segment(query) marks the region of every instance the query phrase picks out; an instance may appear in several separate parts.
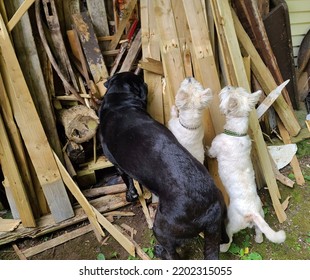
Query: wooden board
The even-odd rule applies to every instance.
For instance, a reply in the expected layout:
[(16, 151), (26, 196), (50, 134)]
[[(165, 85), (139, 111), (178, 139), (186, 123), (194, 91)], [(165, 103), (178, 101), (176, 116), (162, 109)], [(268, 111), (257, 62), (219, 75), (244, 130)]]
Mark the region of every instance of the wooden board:
[(2, 16), (0, 16), (0, 46), (6, 69), (1, 69), (1, 72), (6, 71), (10, 78), (15, 92), (9, 96), (15, 118), (32, 162), (37, 174), (38, 179), (41, 185), (51, 211), (56, 221), (61, 221), (69, 218), (74, 215), (73, 210), (64, 186), (51, 149), (46, 136), (39, 117), (33, 102), (18, 61), (4, 22)]
[(0, 157), (2, 164), (2, 168), (4, 175), (8, 180), (10, 185), (10, 189), (12, 193), (20, 218), (22, 222), (25, 227), (35, 227), (36, 225), (35, 221), (27, 195), (24, 184), (20, 175), (18, 166), (15, 160), (13, 152), (10, 143), (9, 139), (6, 132), (4, 122), (0, 113)]
[(281, 73), (283, 80), (290, 79), (290, 83), (286, 87), (291, 101), (294, 109), (297, 110), (299, 106), (297, 89), (296, 72), (294, 62), (293, 50), (291, 34), (290, 25), (289, 15), (287, 5), (284, 1), (280, 0), (272, 0), (271, 2), (276, 5), (266, 16), (263, 21), (269, 41)]
[[(160, 53), (159, 40), (157, 31), (156, 26), (155, 15), (153, 11), (153, 7), (154, 1), (150, 0), (140, 0), (141, 25), (141, 29), (142, 53), (143, 61), (147, 61), (149, 59), (153, 59), (160, 62)], [(163, 73), (157, 74), (153, 73), (149, 71), (144, 71), (144, 80), (148, 86), (148, 111), (153, 118), (161, 123), (165, 123), (164, 117), (163, 104), (163, 94), (162, 79)]]

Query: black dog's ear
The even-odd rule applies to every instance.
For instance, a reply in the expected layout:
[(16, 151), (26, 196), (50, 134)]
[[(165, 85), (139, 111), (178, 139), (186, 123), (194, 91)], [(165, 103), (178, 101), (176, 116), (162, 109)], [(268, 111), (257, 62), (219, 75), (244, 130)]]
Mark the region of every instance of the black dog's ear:
[(142, 84), (141, 82), (140, 89), (140, 96), (143, 101), (146, 101), (147, 99), (148, 92), (148, 88), (147, 84), (143, 82)]

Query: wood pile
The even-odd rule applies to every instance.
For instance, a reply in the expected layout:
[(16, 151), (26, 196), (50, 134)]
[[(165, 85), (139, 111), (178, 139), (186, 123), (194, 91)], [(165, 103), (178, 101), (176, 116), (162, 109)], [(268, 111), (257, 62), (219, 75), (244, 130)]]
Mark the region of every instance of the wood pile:
[[(21, 220), (21, 225), (13, 232), (0, 234), (0, 245), (27, 236), (33, 237), (88, 219), (99, 241), (105, 236), (103, 227), (133, 255), (139, 251), (136, 243), (114, 226), (101, 214), (127, 205), (124, 195), (124, 185), (114, 186), (121, 193), (110, 193), (113, 187), (98, 189), (94, 201), (88, 189), (83, 195), (82, 189), (98, 183), (98, 172), (113, 167), (102, 155), (97, 133), (98, 119), (96, 114), (105, 91), (104, 82), (116, 72), (131, 71), (142, 74), (149, 90), (148, 111), (159, 122), (167, 124), (176, 93), (182, 80), (188, 76), (193, 76), (205, 86), (211, 88), (214, 94), (213, 103), (205, 114), (205, 144), (209, 146), (212, 140), (223, 129), (224, 118), (219, 111), (219, 91), (226, 84), (243, 87), (249, 91), (261, 88), (267, 97), (261, 101), (260, 115), (254, 110), (250, 117), (250, 134), (253, 141), (253, 161), (259, 188), (267, 185), (279, 223), (285, 222), (286, 216), (276, 180), (292, 187), (294, 183), (277, 170), (268, 152), (264, 137), (278, 131), (284, 143), (291, 143), (291, 137), (298, 135), (301, 128), (295, 116), (292, 95), (285, 89), (275, 97), (270, 93), (284, 81), (265, 29), (262, 14), (268, 14), (268, 1), (244, 0), (191, 0), (120, 0), (116, 1), (90, 0), (81, 1), (77, 0), (13, 0), (0, 2), (0, 54), (0, 154), (1, 166), (5, 179), (3, 183), (14, 219)], [(216, 160), (208, 159), (207, 166), (217, 185), (229, 200), (219, 179)], [(298, 161), (295, 156), (291, 162), (298, 186), (304, 184)], [(151, 222), (146, 204), (141, 191), (140, 201), (151, 228)], [(274, 115), (275, 125), (271, 125), (270, 115)]]

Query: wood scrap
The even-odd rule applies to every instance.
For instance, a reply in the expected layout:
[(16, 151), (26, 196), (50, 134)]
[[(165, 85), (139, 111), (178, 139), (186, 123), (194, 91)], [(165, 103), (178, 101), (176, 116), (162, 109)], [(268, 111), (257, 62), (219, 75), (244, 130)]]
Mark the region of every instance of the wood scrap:
[(16, 244), (13, 244), (12, 246), (15, 252), (21, 261), (22, 260), (27, 260), (26, 256), (22, 253)]
[(99, 196), (103, 195), (112, 194), (123, 192), (125, 192), (127, 188), (125, 184), (123, 182), (122, 184), (118, 184), (109, 186), (105, 186), (101, 187), (93, 188), (83, 191), (84, 196), (88, 198)]
[(7, 28), (9, 32), (12, 31), (12, 30), (19, 21), (21, 18), (27, 11), (35, 1), (36, 0), (25, 0), (14, 15), (10, 20), (7, 25)]
[(67, 232), (57, 237), (48, 240), (38, 245), (22, 250), (21, 253), (27, 258), (28, 258), (60, 245), (73, 239), (83, 235), (92, 231), (93, 229), (92, 225), (88, 225), (69, 232)]
[(4, 219), (0, 217), (0, 232), (7, 232), (14, 231), (18, 226), (21, 222), (21, 220), (9, 219)]
[(161, 61), (158, 61), (154, 59), (150, 58), (145, 58), (145, 61), (141, 60), (139, 62), (138, 67), (142, 68), (142, 69), (147, 71), (150, 72), (160, 75), (164, 75), (163, 68)]
[(59, 119), (64, 127), (66, 136), (69, 140), (79, 144), (83, 143), (92, 139), (96, 134), (99, 123), (99, 119), (96, 112), (94, 110), (83, 105), (78, 105), (68, 108), (70, 109), (63, 109), (59, 111)]

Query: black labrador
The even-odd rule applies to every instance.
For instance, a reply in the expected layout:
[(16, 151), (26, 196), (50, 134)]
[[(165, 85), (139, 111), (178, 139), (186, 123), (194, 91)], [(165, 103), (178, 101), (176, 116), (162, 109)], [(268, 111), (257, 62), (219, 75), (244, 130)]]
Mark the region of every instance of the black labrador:
[(203, 231), (205, 240), (204, 253), (204, 259), (219, 259), (219, 245), (221, 241), (226, 242), (228, 241), (224, 225), (224, 220), (226, 212), (226, 207), (221, 193), (215, 185), (206, 168), (199, 162), (183, 147), (166, 127), (153, 119), (146, 111), (147, 101), (147, 87), (142, 78), (130, 72), (125, 72), (114, 75), (106, 82), (107, 92), (104, 97), (99, 113), (102, 147), (105, 155), (115, 165), (127, 186), (127, 200), (132, 201), (138, 197), (132, 179), (136, 180), (160, 198), (154, 222), (153, 231), (159, 244), (155, 248), (155, 254), (162, 259), (179, 259), (180, 257), (176, 250), (186, 239), (193, 238)]

